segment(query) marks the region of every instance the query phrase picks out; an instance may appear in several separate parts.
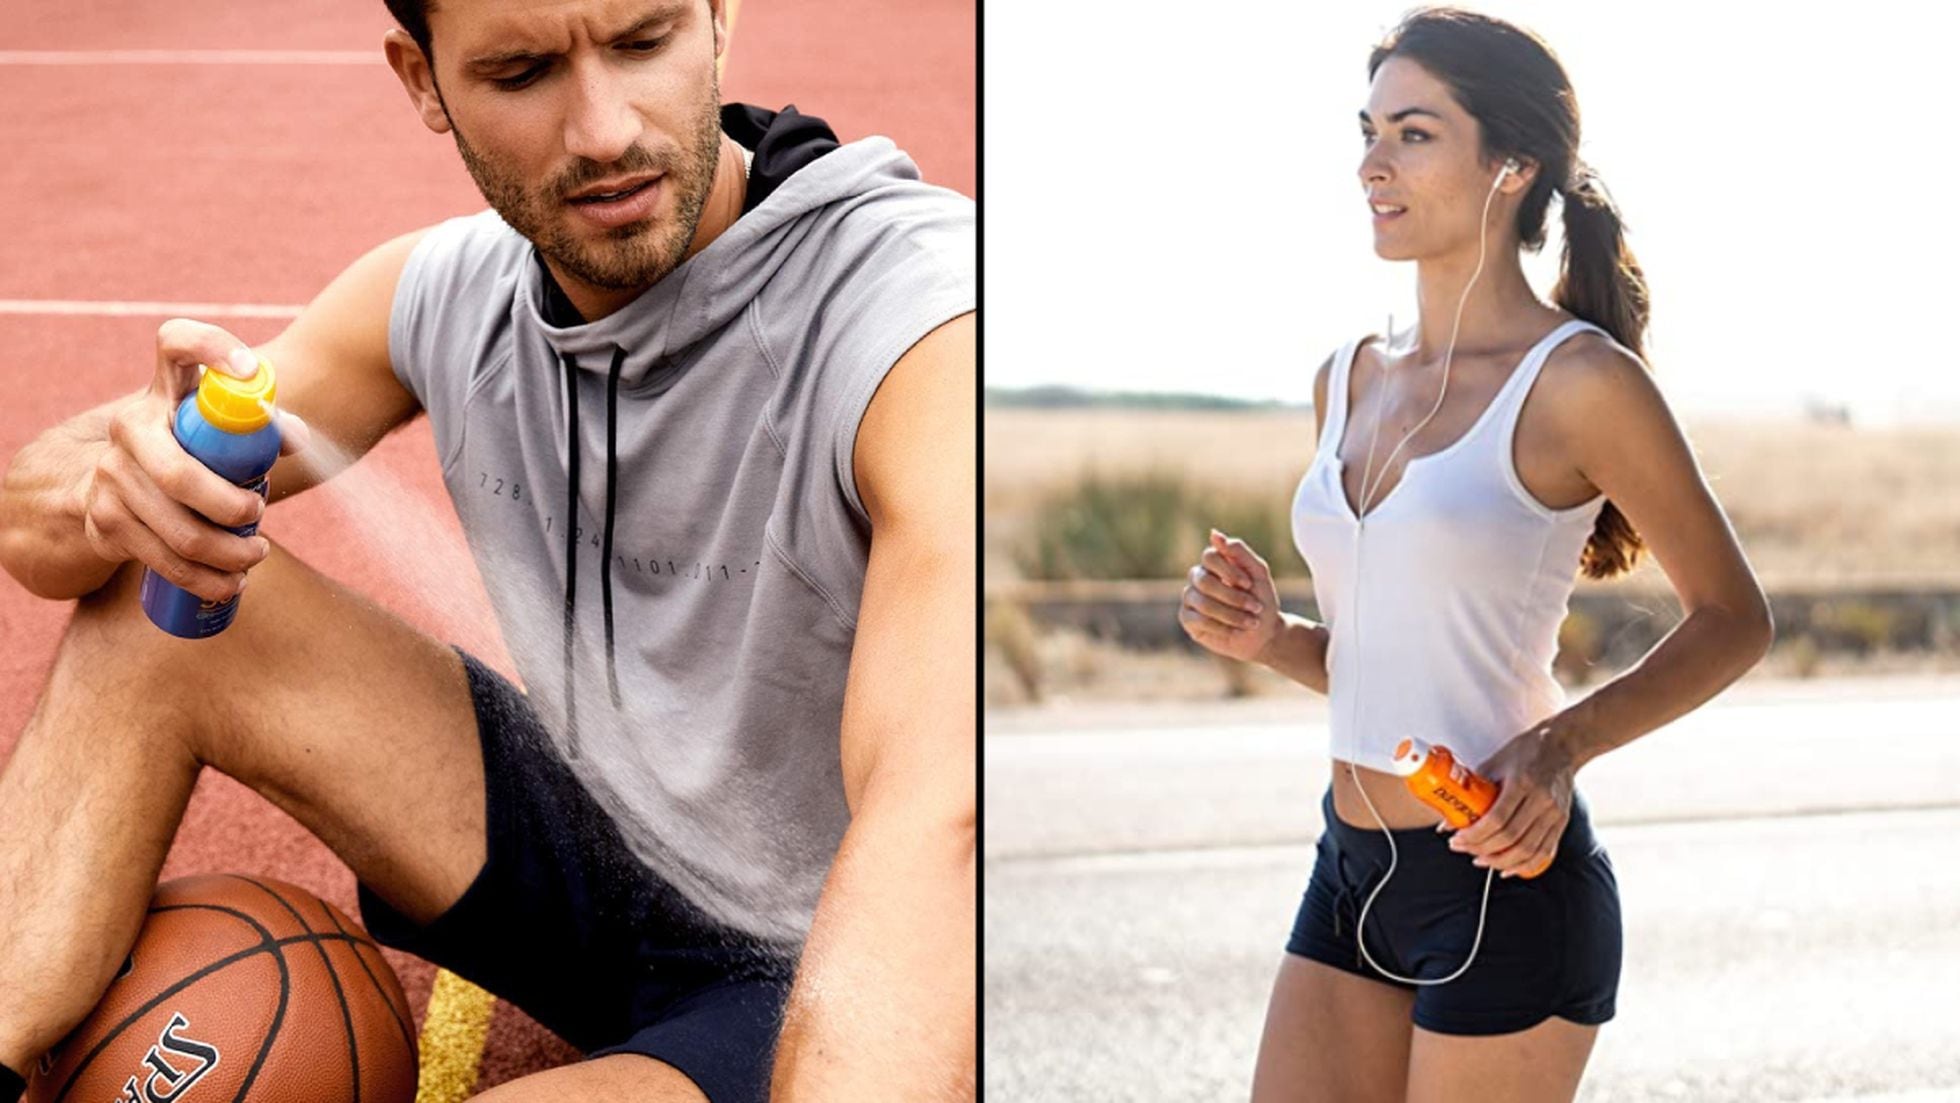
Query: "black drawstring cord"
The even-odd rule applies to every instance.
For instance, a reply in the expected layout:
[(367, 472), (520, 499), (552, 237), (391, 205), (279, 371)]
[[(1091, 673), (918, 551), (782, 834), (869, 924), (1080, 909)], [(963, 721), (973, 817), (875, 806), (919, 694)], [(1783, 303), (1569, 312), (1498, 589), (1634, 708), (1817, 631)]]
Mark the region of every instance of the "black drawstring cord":
[(616, 346), (610, 367), (607, 398), (607, 464), (605, 513), (602, 554), (602, 596), (608, 682), (612, 706), (617, 709), (621, 702), (614, 656), (614, 622), (610, 576), (613, 557), (612, 549), (617, 473), (616, 427), (617, 393), (626, 350)]
[(566, 516), (564, 526), (566, 545), (566, 580), (564, 598), (563, 636), (564, 690), (568, 742), (567, 757), (578, 758), (578, 736), (574, 679), (574, 636), (576, 597), (577, 527), (580, 453), (579, 444), (577, 386), (577, 363), (569, 353), (561, 357), (565, 375), (568, 422), (568, 471)]

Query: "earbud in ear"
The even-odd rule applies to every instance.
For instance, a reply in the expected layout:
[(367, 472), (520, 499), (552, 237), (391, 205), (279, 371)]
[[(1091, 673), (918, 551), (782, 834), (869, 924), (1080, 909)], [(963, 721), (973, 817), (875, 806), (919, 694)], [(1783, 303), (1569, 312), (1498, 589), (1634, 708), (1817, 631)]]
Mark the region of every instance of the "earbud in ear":
[(1518, 175), (1521, 171), (1521, 165), (1516, 158), (1507, 158), (1500, 173), (1500, 179), (1503, 174), (1508, 173), (1512, 175)]

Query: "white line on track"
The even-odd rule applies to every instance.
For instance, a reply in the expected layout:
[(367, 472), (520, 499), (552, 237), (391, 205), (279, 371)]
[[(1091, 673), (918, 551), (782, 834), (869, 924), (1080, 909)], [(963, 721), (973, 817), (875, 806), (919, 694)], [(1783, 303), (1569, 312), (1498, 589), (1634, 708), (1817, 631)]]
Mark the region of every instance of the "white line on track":
[(137, 316), (207, 318), (211, 317), (296, 318), (304, 307), (298, 305), (235, 303), (187, 303), (119, 301), (34, 300), (0, 299), (0, 315), (128, 317)]
[(244, 49), (170, 50), (158, 49), (58, 50), (0, 50), (0, 65), (377, 65), (386, 63), (382, 51), (377, 48), (372, 50), (300, 50)]
[(1949, 1103), (1956, 1098), (1953, 1088), (1932, 1090), (1850, 1096), (1815, 1097), (1805, 1103)]

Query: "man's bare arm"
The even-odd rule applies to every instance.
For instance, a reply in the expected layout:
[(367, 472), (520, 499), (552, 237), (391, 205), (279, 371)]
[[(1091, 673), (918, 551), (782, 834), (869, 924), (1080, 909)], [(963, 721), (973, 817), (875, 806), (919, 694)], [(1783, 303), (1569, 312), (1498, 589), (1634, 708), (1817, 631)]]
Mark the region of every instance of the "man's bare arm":
[[(279, 406), (304, 418), (315, 435), (325, 438), (347, 460), (358, 459), (394, 429), (411, 420), (420, 410), (416, 397), (403, 387), (394, 373), (389, 350), (389, 324), (395, 292), (408, 256), (427, 232), (426, 228), (391, 240), (358, 259), (325, 288), (293, 323), (260, 350), (278, 370)], [(338, 472), (323, 450), (318, 453), (303, 452), (282, 457), (269, 476), (272, 502), (304, 492)]]
[[(59, 423), (15, 454), (0, 485), (0, 565), (33, 594), (55, 600), (75, 598), (99, 588), (122, 563), (135, 558), (206, 599), (231, 596), (264, 553), (259, 538), (239, 538), (221, 529), (253, 521), (262, 508), (255, 494), (233, 486), (195, 462), (168, 437), (170, 412), (194, 383), (197, 363), (217, 364), (243, 349), (244, 343), (215, 327), (178, 319), (159, 327), (157, 368), (148, 386)], [(278, 370), (279, 406), (355, 457), (416, 412), (415, 400), (394, 377), (388, 353), (388, 318), (401, 269), (422, 231), (388, 242), (359, 259), (330, 284), (283, 333), (258, 350)], [(271, 495), (275, 501), (313, 486), (334, 472), (316, 461), (330, 450), (310, 451), (302, 427), (272, 470)]]
[(861, 497), (874, 525), (845, 702), (841, 750), (852, 821), (826, 882), (791, 997), (775, 1067), (772, 1097), (778, 1103), (878, 1100), (974, 1100), (977, 1039), (975, 650), (976, 620), (975, 323), (970, 313), (947, 323), (919, 342), (891, 369), (864, 417), (853, 456)]

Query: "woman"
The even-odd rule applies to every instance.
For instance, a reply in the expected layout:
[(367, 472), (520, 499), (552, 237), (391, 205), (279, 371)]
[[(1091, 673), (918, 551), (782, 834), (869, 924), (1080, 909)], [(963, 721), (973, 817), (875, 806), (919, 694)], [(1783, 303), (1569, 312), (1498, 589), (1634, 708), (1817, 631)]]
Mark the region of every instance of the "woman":
[[(1617, 887), (1574, 780), (1585, 763), (1694, 709), (1765, 655), (1774, 633), (1765, 599), (1675, 420), (1640, 358), (1648, 294), (1612, 203), (1578, 155), (1580, 119), (1570, 83), (1548, 46), (1526, 31), (1474, 13), (1435, 8), (1411, 14), (1372, 54), (1359, 177), (1371, 206), (1377, 255), (1416, 262), (1420, 317), (1413, 330), (1352, 341), (1322, 364), (1313, 383), (1320, 444), (1292, 505), (1294, 541), (1312, 569), (1325, 625), (1280, 612), (1268, 566), (1249, 546), (1214, 531), (1184, 593), (1179, 620), (1193, 640), (1221, 655), (1262, 663), (1330, 697), (1334, 767), (1315, 867), (1274, 987), (1254, 1078), (1256, 1100), (1417, 1100), (1466, 1098), (1561, 1102), (1574, 1096), (1600, 1024), (1613, 1017), (1621, 934)], [(1635, 667), (1570, 706), (1549, 669), (1576, 573), (1607, 579), (1631, 569), (1642, 549), (1653, 552), (1679, 596), (1686, 618)], [(1442, 744), (1503, 789), (1494, 808), (1452, 836), (1389, 768), (1394, 744), (1407, 734)], [(1542, 247), (1548, 206), (1559, 197), (1567, 242), (1560, 281), (1547, 303), (1526, 283), (1519, 250)]]

